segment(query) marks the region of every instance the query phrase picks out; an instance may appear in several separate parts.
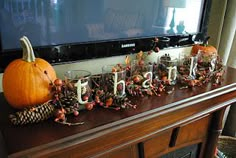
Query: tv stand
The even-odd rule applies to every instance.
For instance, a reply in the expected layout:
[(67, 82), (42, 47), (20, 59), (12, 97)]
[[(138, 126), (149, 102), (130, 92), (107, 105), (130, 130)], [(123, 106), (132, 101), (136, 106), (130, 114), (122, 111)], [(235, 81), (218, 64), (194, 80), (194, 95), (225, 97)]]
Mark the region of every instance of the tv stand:
[(222, 120), (226, 107), (236, 102), (236, 69), (230, 68), (226, 68), (226, 73), (222, 85), (214, 86), (210, 83), (200, 87), (196, 87), (185, 89), (179, 89), (178, 85), (175, 86), (175, 90), (170, 94), (163, 93), (160, 97), (155, 96), (139, 98), (131, 98), (132, 102), (137, 104), (137, 109), (129, 109), (118, 111), (100, 108), (96, 108), (90, 111), (81, 111), (80, 116), (70, 118), (70, 121), (84, 121), (85, 125), (75, 126), (67, 126), (55, 123), (52, 119), (36, 124), (21, 126), (14, 126), (9, 123), (8, 116), (13, 111), (7, 103), (1, 93), (0, 102), (1, 107), (0, 114), (0, 127), (2, 135), (1, 145), (4, 145), (5, 151), (10, 158), (23, 157), (38, 157), (63, 158), (67, 157), (74, 158), (88, 158), (92, 157), (101, 158), (152, 158), (157, 157), (166, 158), (170, 157), (181, 158), (185, 157), (194, 158), (213, 158), (218, 138), (222, 130)]

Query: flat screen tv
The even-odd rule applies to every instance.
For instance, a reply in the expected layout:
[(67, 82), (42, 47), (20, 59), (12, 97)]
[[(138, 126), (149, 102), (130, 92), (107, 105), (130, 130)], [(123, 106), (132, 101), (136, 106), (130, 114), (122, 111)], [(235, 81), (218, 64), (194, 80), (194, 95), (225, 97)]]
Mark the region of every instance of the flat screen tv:
[(61, 64), (67, 62), (72, 62), (80, 60), (120, 55), (136, 52), (142, 50), (144, 51), (152, 49), (153, 39), (158, 36), (160, 40), (159, 45), (162, 49), (168, 47), (175, 47), (193, 43), (193, 39), (194, 35), (206, 33), (208, 17), (208, 13), (210, 6), (210, 0), (1, 0), (0, 5), (0, 71), (2, 72), (9, 62), (16, 58), (20, 58), (22, 53), (19, 40), (23, 36), (27, 36), (30, 40), (33, 46), (36, 56), (43, 58), (53, 64)]

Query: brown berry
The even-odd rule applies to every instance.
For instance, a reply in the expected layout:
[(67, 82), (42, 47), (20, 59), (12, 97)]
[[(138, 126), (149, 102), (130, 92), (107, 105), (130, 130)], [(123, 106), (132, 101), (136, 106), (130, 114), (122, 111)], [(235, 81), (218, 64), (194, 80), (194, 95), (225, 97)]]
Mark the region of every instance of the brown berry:
[(62, 86), (63, 82), (62, 80), (57, 78), (54, 82), (55, 85), (58, 86)]
[(112, 105), (113, 101), (113, 99), (111, 97), (107, 99), (105, 105), (108, 107)]
[(65, 114), (63, 113), (59, 113), (57, 117), (55, 119), (56, 123), (58, 121), (65, 121)]
[(86, 101), (90, 98), (86, 95), (83, 96), (83, 101)]
[(155, 37), (154, 41), (155, 39), (155, 42), (159, 42), (159, 38)]
[(74, 116), (78, 116), (79, 114), (79, 112), (75, 110), (76, 111), (73, 111)]
[(93, 104), (91, 103), (87, 103), (86, 102), (85, 107), (87, 110), (92, 110), (93, 108)]
[(98, 104), (100, 103), (100, 99), (99, 96), (95, 96), (95, 103), (99, 103)]
[(112, 72), (117, 72), (117, 70), (114, 66), (112, 69)]
[(133, 77), (134, 84), (135, 83), (139, 83), (141, 80), (139, 76), (137, 76)]
[(62, 109), (59, 109), (55, 110), (55, 112), (54, 116), (56, 117), (55, 121), (64, 121), (65, 119), (65, 111), (62, 107)]
[(160, 48), (159, 47), (155, 47), (155, 52), (159, 52), (160, 50)]

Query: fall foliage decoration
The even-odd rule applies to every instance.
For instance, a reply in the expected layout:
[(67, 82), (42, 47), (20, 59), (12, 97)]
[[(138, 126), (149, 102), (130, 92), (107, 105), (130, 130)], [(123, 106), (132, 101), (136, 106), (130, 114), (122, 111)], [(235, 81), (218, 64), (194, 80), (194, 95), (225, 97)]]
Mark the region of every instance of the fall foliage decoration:
[[(73, 122), (67, 115), (72, 114), (77, 118), (81, 110), (91, 111), (100, 107), (108, 109), (119, 110), (131, 108), (136, 109), (137, 105), (132, 103), (129, 96), (135, 97), (156, 96), (160, 97), (163, 92), (168, 94), (172, 93), (175, 89), (168, 78), (166, 72), (167, 66), (174, 67), (173, 63), (167, 61), (172, 60), (168, 54), (160, 57), (168, 64), (145, 63), (145, 58), (153, 52), (151, 51), (146, 53), (142, 51), (136, 54), (136, 58), (135, 62), (131, 62), (130, 56), (126, 56), (125, 61), (126, 65), (118, 64), (111, 67), (108, 72), (100, 75), (95, 75), (91, 76), (92, 85), (88, 88), (83, 88), (84, 93), (81, 97), (82, 101), (89, 101), (82, 105), (79, 100), (77, 90), (73, 84), (66, 79), (64, 80), (57, 78), (54, 70), (49, 63), (39, 58), (35, 58), (30, 42), (25, 36), (20, 39), (23, 49), (23, 59), (18, 59), (9, 64), (3, 76), (3, 87), (5, 96), (10, 105), (20, 110), (8, 116), (13, 125), (21, 125), (43, 121), (54, 116), (54, 122), (69, 126), (76, 125), (82, 125), (86, 122)], [(223, 81), (224, 67), (218, 56), (206, 55), (200, 56), (198, 51), (202, 45), (197, 45), (192, 49), (197, 49), (198, 56), (187, 56), (182, 64), (177, 65), (178, 76), (177, 81), (180, 85), (180, 89), (189, 88), (196, 86), (200, 86), (211, 81), (213, 86), (217, 86)], [(123, 71), (127, 71), (122, 76), (124, 79), (124, 84), (119, 83), (111, 91), (108, 89), (115, 85), (115, 74)], [(204, 46), (204, 50), (209, 49), (208, 46)], [(154, 42), (157, 43), (159, 39), (155, 38)], [(212, 48), (209, 52), (215, 52)], [(161, 77), (158, 76), (160, 72)], [(159, 49), (156, 46), (154, 48)]]

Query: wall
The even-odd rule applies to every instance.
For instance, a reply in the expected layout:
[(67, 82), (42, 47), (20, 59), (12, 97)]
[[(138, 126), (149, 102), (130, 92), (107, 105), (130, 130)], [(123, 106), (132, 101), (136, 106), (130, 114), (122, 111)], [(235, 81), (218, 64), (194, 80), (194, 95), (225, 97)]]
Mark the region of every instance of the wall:
[[(123, 64), (125, 59), (125, 56), (115, 56), (117, 57), (112, 57), (97, 59), (93, 59), (84, 61), (80, 61), (75, 63), (59, 65), (54, 66), (55, 69), (57, 74), (57, 77), (63, 79), (63, 73), (69, 70), (81, 69), (89, 71), (93, 74), (97, 74), (101, 73), (102, 67), (102, 66), (107, 65), (111, 65), (119, 63)], [(153, 53), (149, 56), (148, 56), (147, 60), (152, 62), (156, 62), (158, 57), (159, 56), (163, 54), (168, 53), (171, 55), (179, 56), (179, 53), (189, 53), (191, 49), (191, 47), (185, 47), (183, 48), (178, 48), (162, 50), (158, 53)], [(4, 74), (0, 74), (0, 92), (2, 92), (2, 75)], [(130, 59), (135, 58), (134, 54)]]

